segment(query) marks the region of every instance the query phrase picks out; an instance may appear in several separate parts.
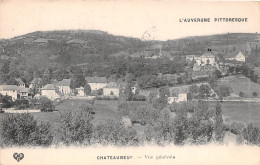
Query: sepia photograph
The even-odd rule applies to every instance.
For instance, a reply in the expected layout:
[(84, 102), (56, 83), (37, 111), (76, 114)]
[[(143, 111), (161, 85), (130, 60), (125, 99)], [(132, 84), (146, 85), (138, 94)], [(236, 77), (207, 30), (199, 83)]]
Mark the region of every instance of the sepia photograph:
[(241, 164), (256, 165), (260, 163), (260, 2), (177, 1), (157, 0), (133, 1), (124, 0), (120, 1), (87, 1), (53, 0), (33, 1), (1, 0), (0, 5), (0, 165), (23, 164), (145, 164)]

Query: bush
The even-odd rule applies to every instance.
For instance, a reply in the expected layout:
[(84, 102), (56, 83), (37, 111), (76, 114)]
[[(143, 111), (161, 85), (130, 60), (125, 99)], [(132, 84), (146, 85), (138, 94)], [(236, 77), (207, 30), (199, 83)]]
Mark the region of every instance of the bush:
[(132, 97), (132, 101), (146, 101), (146, 97), (144, 95), (136, 94), (138, 95), (133, 95)]
[(157, 120), (159, 117), (159, 111), (158, 111), (155, 109), (149, 106), (144, 106), (140, 105), (142, 106), (138, 106), (136, 113), (133, 115), (137, 115), (134, 117), (138, 119), (136, 120), (143, 125), (145, 125), (152, 122), (153, 121)]
[(10, 108), (12, 106), (13, 102), (12, 101), (12, 97), (7, 95), (1, 95), (0, 93), (0, 103), (2, 103), (1, 107), (4, 108)]
[(50, 127), (49, 123), (40, 123), (38, 126), (37, 122), (32, 115), (28, 114), (18, 114), (14, 115), (12, 114), (8, 114), (3, 116), (3, 119), (1, 124), (2, 126), (1, 138), (3, 144), (0, 145), (5, 146), (49, 146), (52, 142), (53, 138), (50, 131)]
[(239, 93), (239, 97), (244, 97), (244, 93), (242, 91)]
[(259, 96), (258, 95), (258, 93), (256, 92), (254, 92), (251, 94), (255, 97)]
[(39, 101), (40, 105), (40, 108), (42, 112), (52, 112), (55, 108), (53, 101), (52, 101), (49, 99), (45, 97), (41, 97)]
[[(60, 114), (58, 121), (57, 134), (58, 132), (57, 138), (57, 142), (55, 143), (61, 143), (67, 145), (76, 145), (80, 144), (84, 145), (88, 145), (90, 144), (90, 140), (92, 136), (93, 130), (93, 125), (91, 122), (93, 118), (91, 112), (88, 108), (84, 109), (85, 108), (81, 108), (81, 110), (79, 111), (66, 111)], [(83, 106), (81, 107), (86, 107), (87, 106)]]
[(108, 120), (103, 123), (99, 124), (94, 130), (93, 141), (93, 143), (96, 143), (104, 145), (114, 145), (118, 146), (127, 145), (137, 145), (138, 143), (137, 133), (133, 128), (128, 126), (127, 127), (121, 122), (112, 120)]
[(24, 109), (29, 107), (29, 101), (24, 99), (18, 99), (20, 100), (14, 100), (16, 101), (12, 104), (18, 109)]

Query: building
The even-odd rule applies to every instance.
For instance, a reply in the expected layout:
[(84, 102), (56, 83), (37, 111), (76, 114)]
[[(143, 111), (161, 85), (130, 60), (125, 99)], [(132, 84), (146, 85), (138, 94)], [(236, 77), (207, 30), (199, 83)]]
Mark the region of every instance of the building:
[(109, 81), (106, 77), (86, 77), (86, 80), (87, 82), (90, 86), (92, 91), (98, 90), (107, 86)]
[(25, 88), (25, 83), (19, 78), (15, 78), (15, 79), (18, 83), (19, 84), (16, 86), (21, 87)]
[(236, 61), (245, 62), (245, 57), (241, 51), (238, 53), (228, 55), (230, 56), (225, 59), (227, 60), (231, 60), (229, 61), (235, 60)]
[(29, 95), (29, 88), (20, 87), (20, 98), (23, 99), (28, 97)]
[(20, 88), (15, 85), (0, 85), (0, 94), (5, 95), (11, 96), (13, 101), (17, 99), (18, 99), (19, 89)]
[(199, 66), (203, 66), (207, 64), (209, 64), (213, 66), (215, 65), (215, 57), (212, 53), (208, 52), (206, 53), (201, 56), (191, 55), (187, 55), (186, 57), (186, 61), (193, 61)]
[(201, 56), (201, 64), (202, 66), (208, 64), (212, 65), (213, 67), (215, 63), (215, 57), (212, 53), (208, 52), (204, 54)]
[(53, 84), (48, 84), (46, 85), (42, 88), (41, 89), (41, 96), (44, 96), (52, 100), (54, 100), (61, 97), (61, 95), (58, 90), (58, 88), (57, 90)]
[(189, 86), (185, 85), (187, 86), (174, 87), (170, 88), (170, 97), (168, 97), (168, 103), (170, 104), (174, 102), (186, 102), (187, 100), (187, 94), (189, 90)]
[(77, 94), (77, 96), (85, 96), (84, 89), (83, 87), (79, 87), (81, 88), (76, 88)]
[(118, 97), (119, 96), (119, 92), (120, 88), (118, 84), (115, 82), (109, 82), (107, 86), (103, 88), (103, 95), (106, 96), (114, 96)]
[(71, 79), (64, 79), (54, 84), (55, 88), (56, 86), (59, 91), (60, 92), (64, 95), (70, 95), (71, 93), (70, 82), (71, 84)]
[(181, 102), (186, 102), (187, 100), (187, 93), (182, 93), (178, 94), (178, 96), (174, 96), (168, 97), (168, 103), (171, 104), (174, 102), (178, 102), (176, 103)]

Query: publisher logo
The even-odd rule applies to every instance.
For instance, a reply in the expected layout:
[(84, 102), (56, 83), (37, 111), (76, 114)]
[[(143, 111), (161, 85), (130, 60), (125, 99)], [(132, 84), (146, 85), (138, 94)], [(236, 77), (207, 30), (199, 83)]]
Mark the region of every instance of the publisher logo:
[(18, 161), (18, 162), (24, 158), (24, 154), (23, 153), (19, 153), (18, 155), (18, 153), (14, 153), (13, 155), (14, 159)]

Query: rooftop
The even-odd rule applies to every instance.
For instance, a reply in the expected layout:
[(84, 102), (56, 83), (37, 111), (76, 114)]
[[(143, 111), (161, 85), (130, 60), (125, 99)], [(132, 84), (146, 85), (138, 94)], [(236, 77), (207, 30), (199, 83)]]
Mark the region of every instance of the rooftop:
[(228, 58), (235, 58), (237, 55), (242, 54), (243, 56), (243, 54), (240, 50), (239, 52), (227, 53), (229, 54), (225, 57)]
[(119, 88), (119, 85), (115, 82), (109, 82), (107, 86), (104, 88)]
[(215, 58), (215, 57), (212, 53), (208, 52), (206, 53), (204, 53), (201, 57), (211, 58)]
[(15, 85), (0, 85), (0, 91), (9, 90), (19, 90), (20, 88)]
[(55, 82), (55, 86), (70, 86), (71, 80), (72, 79), (64, 79), (60, 81), (56, 83)]
[(55, 88), (53, 84), (49, 84), (45, 85), (42, 89), (43, 90), (55, 90)]

